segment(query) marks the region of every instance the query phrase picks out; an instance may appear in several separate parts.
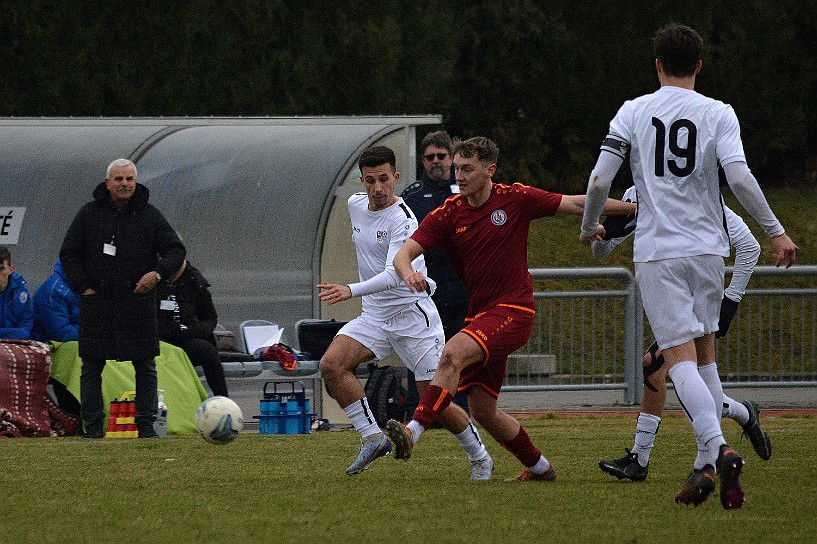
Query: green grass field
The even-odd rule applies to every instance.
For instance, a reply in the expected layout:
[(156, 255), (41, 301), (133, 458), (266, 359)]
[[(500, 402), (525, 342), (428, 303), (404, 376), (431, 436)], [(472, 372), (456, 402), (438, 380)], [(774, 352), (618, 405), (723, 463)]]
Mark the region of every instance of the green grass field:
[[(343, 471), (357, 454), (357, 433), (345, 431), (288, 436), (261, 436), (248, 432), (226, 446), (213, 446), (194, 436), (145, 441), (131, 439), (92, 441), (70, 438), (0, 440), (0, 543), (242, 543), (392, 543), (439, 542), (452, 543), (548, 542), (635, 543), (740, 542), (784, 543), (817, 542), (812, 499), (817, 491), (817, 470), (813, 463), (817, 432), (817, 415), (763, 417), (763, 426), (772, 437), (774, 454), (768, 463), (758, 459), (734, 422), (724, 421), (725, 436), (745, 457), (746, 504), (739, 511), (724, 511), (716, 495), (698, 508), (676, 505), (673, 499), (691, 468), (696, 449), (689, 424), (680, 414), (668, 414), (662, 423), (646, 483), (619, 482), (597, 469), (599, 457), (620, 457), (633, 441), (634, 415), (568, 417), (551, 414), (523, 420), (531, 436), (560, 472), (555, 483), (510, 483), (503, 481), (521, 468), (516, 459), (484, 435), (497, 467), (491, 482), (469, 482), (467, 462), (452, 436), (436, 429), (425, 434), (408, 464), (388, 458), (377, 461), (367, 473), (349, 478)], [(533, 222), (530, 244), (531, 267), (625, 266), (631, 269), (631, 244), (625, 244), (608, 261), (595, 261), (578, 241), (579, 218), (562, 216)], [(801, 249), (799, 263), (816, 264), (817, 228), (812, 218), (817, 202), (815, 190), (768, 192), (769, 202)], [(769, 243), (751, 220), (747, 221), (764, 247), (760, 264), (770, 264)]]
[(469, 482), (467, 461), (453, 438), (440, 429), (426, 432), (409, 463), (388, 457), (377, 461), (368, 472), (350, 478), (343, 471), (357, 454), (357, 434), (352, 431), (324, 432), (307, 435), (265, 436), (244, 432), (235, 442), (222, 446), (211, 445), (196, 437), (173, 437), (161, 440), (113, 439), (86, 441), (76, 438), (0, 440), (2, 506), (0, 510), (0, 543), (111, 542), (180, 544), (206, 542), (400, 543), (427, 542), (646, 542), (815, 542), (812, 496), (817, 492), (817, 472), (813, 464), (813, 449), (817, 439), (817, 416), (766, 416), (762, 423), (772, 437), (774, 454), (768, 463), (755, 456), (747, 440), (739, 441), (740, 428), (732, 421), (723, 422), (727, 439), (745, 455), (746, 503), (740, 511), (724, 511), (716, 495), (698, 508), (676, 505), (673, 499), (690, 470), (695, 448), (688, 422), (679, 414), (668, 414), (662, 423), (646, 483), (618, 482), (596, 468), (599, 457), (619, 457), (632, 443), (633, 415), (568, 417), (548, 413), (544, 417), (523, 419), (528, 431), (559, 471), (556, 482), (514, 483), (503, 481), (521, 468), (516, 460), (487, 436), (486, 444), (497, 462), (491, 482)]

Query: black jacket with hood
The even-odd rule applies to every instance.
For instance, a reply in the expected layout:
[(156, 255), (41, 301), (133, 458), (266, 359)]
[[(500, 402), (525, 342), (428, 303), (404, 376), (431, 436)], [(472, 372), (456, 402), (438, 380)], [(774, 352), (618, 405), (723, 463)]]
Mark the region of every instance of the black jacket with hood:
[[(157, 356), (159, 351), (155, 291), (140, 295), (134, 294), (135, 286), (144, 274), (155, 270), (164, 278), (169, 278), (180, 268), (187, 251), (178, 236), (158, 209), (148, 203), (150, 193), (146, 187), (137, 183), (134, 194), (119, 210), (104, 182), (97, 186), (93, 193), (94, 200), (81, 208), (68, 229), (60, 251), (60, 259), (72, 288), (80, 294), (88, 288), (94, 289), (97, 294), (80, 296), (80, 330), (79, 353), (81, 358), (128, 360), (141, 360)], [(103, 251), (106, 243), (116, 247), (115, 256)]]
[[(214, 343), (213, 332), (219, 319), (209, 289), (209, 283), (200, 272), (188, 262), (180, 277), (174, 281), (170, 278), (162, 280), (156, 289), (159, 306), (158, 312), (159, 336), (161, 340), (178, 346), (191, 339), (200, 339)], [(162, 301), (168, 301), (164, 310), (162, 306)], [(175, 304), (176, 310), (171, 309)], [(171, 296), (174, 300), (170, 301)]]

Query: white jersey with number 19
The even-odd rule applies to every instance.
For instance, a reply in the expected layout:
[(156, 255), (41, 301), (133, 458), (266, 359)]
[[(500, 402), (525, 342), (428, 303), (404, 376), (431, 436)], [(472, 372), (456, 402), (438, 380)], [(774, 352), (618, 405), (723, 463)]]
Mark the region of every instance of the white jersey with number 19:
[(688, 89), (664, 85), (656, 92), (625, 102), (611, 123), (609, 133), (601, 149), (624, 158), (629, 147), (632, 173), (638, 197), (638, 216), (634, 239), (634, 262), (643, 262), (699, 255), (729, 256), (730, 250), (718, 177), (718, 166), (745, 160), (738, 120), (731, 106)]

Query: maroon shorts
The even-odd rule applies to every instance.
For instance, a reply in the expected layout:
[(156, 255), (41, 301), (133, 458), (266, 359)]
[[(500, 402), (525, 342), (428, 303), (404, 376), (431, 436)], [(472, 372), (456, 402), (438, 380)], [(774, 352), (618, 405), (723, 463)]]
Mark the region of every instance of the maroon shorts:
[(458, 390), (462, 391), (474, 386), (480, 386), (497, 399), (505, 377), (507, 360), (508, 355), (527, 343), (533, 328), (535, 311), (526, 307), (500, 304), (476, 316), (462, 331), (472, 337), (480, 346), (484, 354), (484, 360), (464, 368), (461, 373)]

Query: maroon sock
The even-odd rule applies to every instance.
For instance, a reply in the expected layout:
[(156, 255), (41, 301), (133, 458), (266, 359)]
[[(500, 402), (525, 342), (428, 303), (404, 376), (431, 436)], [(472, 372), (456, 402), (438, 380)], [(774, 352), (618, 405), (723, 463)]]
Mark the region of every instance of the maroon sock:
[(531, 467), (537, 463), (541, 456), (541, 452), (533, 443), (524, 428), (521, 425), (519, 432), (515, 438), (508, 442), (501, 445), (514, 455), (527, 468)]
[(428, 385), (424, 390), (417, 407), (412, 418), (425, 428), (430, 428), (438, 418), (440, 413), (448, 407), (452, 400), (452, 396), (447, 390), (435, 385)]

